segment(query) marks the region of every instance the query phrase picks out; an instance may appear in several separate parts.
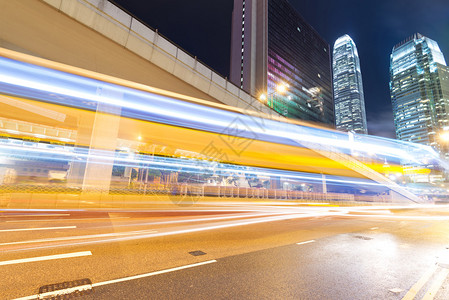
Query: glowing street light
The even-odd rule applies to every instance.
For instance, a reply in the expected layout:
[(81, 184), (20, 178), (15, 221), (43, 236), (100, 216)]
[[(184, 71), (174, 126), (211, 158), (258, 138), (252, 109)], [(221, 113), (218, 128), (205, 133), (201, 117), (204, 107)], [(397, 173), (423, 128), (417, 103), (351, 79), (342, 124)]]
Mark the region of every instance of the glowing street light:
[(277, 85), (276, 90), (280, 93), (282, 94), (286, 92), (289, 86), (287, 85), (289, 84), (281, 83)]
[(444, 131), (444, 132), (440, 134), (440, 139), (445, 142), (449, 142), (449, 131)]
[[(271, 92), (272, 93), (264, 94), (264, 93), (259, 96), (259, 100), (263, 102), (265, 101), (270, 97), (277, 92), (280, 94), (283, 94), (288, 91), (289, 85), (283, 82), (281, 82), (276, 86), (275, 91)], [(291, 100), (291, 96), (288, 96), (288, 99)]]

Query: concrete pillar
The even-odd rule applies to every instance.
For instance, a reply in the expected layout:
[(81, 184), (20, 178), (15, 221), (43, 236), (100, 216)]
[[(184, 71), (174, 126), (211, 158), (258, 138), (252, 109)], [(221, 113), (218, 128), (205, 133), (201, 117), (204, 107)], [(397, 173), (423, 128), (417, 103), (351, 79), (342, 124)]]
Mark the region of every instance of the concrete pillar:
[[(121, 108), (102, 102), (97, 104), (96, 113), (90, 117), (82, 117), (77, 136), (77, 146), (85, 145), (89, 145), (87, 159), (72, 162), (69, 182), (80, 184), (82, 188), (83, 192), (108, 192), (110, 185), (119, 129)], [(98, 88), (97, 95), (101, 96), (107, 102), (108, 98), (113, 97), (115, 98), (124, 96), (105, 88)]]
[(322, 191), (325, 195), (327, 192), (326, 177), (326, 175), (324, 174), (322, 174)]

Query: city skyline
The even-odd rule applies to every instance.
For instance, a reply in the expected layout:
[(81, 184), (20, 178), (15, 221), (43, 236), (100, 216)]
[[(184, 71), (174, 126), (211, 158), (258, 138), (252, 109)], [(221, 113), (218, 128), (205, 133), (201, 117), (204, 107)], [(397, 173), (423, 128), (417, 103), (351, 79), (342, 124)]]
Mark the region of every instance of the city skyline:
[(336, 128), (347, 131), (353, 131), (357, 133), (367, 134), (367, 128), (365, 107), (363, 87), (360, 62), (356, 45), (349, 35), (345, 34), (336, 40), (333, 49), (333, 60), (332, 64), (333, 70), (333, 84), (335, 108)]
[[(418, 1), (407, 1), (407, 6), (401, 1), (393, 3), (385, 0), (371, 3), (349, 0), (340, 3), (324, 0), (311, 1), (307, 0), (289, 0), (291, 4), (320, 34), (326, 41), (334, 41), (340, 36), (346, 33), (356, 40), (363, 70), (366, 109), (369, 134), (395, 138), (393, 118), (389, 90), (389, 56), (394, 45), (417, 31), (439, 42), (442, 53), (449, 55), (449, 40), (443, 38), (449, 30), (449, 20), (443, 16), (449, 9), (449, 3), (441, 0), (433, 0), (430, 4)], [(154, 1), (149, 5), (140, 1), (122, 0), (115, 1), (166, 36), (224, 76), (229, 76), (231, 24), (233, 2), (224, 0), (210, 1), (199, 0), (192, 3), (180, 3), (175, 8), (165, 1)], [(170, 20), (177, 19), (176, 25)]]
[(417, 33), (397, 44), (393, 49), (391, 56), (391, 64), (390, 69), (391, 75), (390, 88), (397, 139), (433, 146), (437, 150), (441, 149), (441, 133), (448, 126), (447, 107), (449, 99), (449, 91), (446, 86), (448, 69), (444, 56), (437, 42), (423, 35)]

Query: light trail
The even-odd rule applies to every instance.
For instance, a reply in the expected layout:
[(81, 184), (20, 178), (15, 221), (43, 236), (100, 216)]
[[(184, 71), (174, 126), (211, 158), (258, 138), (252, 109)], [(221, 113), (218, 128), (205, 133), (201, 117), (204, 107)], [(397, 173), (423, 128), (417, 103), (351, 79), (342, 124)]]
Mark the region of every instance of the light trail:
[[(336, 216), (342, 214), (338, 212), (322, 212), (320, 213), (284, 214), (276, 216), (267, 216), (230, 222), (222, 222), (216, 224), (197, 226), (185, 226), (185, 228), (163, 231), (145, 230), (115, 233), (97, 234), (82, 236), (75, 236), (54, 238), (23, 241), (0, 243), (1, 249), (4, 253), (11, 252), (36, 250), (61, 247), (68, 247), (93, 244), (122, 242), (139, 239), (144, 239), (198, 232), (242, 226), (270, 222), (294, 219), (310, 218), (328, 216)], [(57, 243), (39, 246), (8, 249), (7, 246), (12, 246), (32, 244), (38, 244), (40, 243)], [(78, 242), (58, 243), (56, 242), (65, 242), (74, 240), (83, 240)]]
[(78, 227), (74, 226), (62, 226), (58, 227), (50, 227), (32, 228), (22, 228), (8, 229), (4, 229), (0, 230), (0, 232), (10, 232), (29, 231), (34, 231), (51, 230), (70, 229), (75, 229)]
[[(392, 190), (416, 202), (421, 200), (410, 194), (410, 190), (385, 177), (401, 175), (405, 166), (414, 166), (414, 172), (445, 169), (446, 165), (430, 147), (366, 135), (354, 135), (303, 123), (285, 122), (259, 114), (248, 114), (221, 107), (201, 105), (171, 97), (171, 93), (158, 94), (148, 87), (137, 89), (115, 83), (122, 82), (106, 77), (109, 82), (60, 71), (62, 65), (45, 62), (45, 67), (24, 62), (31, 59), (13, 52), (0, 49), (1, 56), (0, 92), (4, 94), (2, 100), (7, 106), (9, 100), (15, 109), (19, 109), (22, 102), (28, 113), (35, 106), (43, 111), (52, 111), (65, 116), (61, 123), (71, 118), (92, 117), (94, 113), (115, 114), (121, 117), (120, 122), (131, 128), (146, 130), (147, 139), (153, 139), (162, 145), (173, 143), (164, 133), (171, 132), (179, 133), (182, 144), (174, 146), (176, 150), (204, 155), (205, 159), (195, 159), (183, 158), (183, 154), (164, 153), (162, 149), (155, 157), (154, 148), (159, 144), (153, 144), (153, 155), (149, 155), (150, 150), (140, 151), (140, 147), (132, 146), (136, 154), (126, 156), (119, 148), (111, 151), (71, 146), (57, 147), (51, 144), (27, 142), (30, 147), (13, 145), (13, 139), (4, 139), (12, 143), (0, 142), (1, 163), (16, 168), (15, 162), (22, 161), (60, 164), (61, 173), (66, 170), (67, 176), (82, 173), (69, 173), (75, 163), (84, 163), (90, 167), (111, 165), (116, 168), (136, 168), (142, 184), (144, 171), (148, 177), (148, 171), (182, 173), (190, 189), (206, 186), (206, 179), (200, 179), (200, 175), (213, 174), (220, 186), (228, 186), (227, 181), (246, 181), (252, 192), (259, 191), (255, 188), (276, 186), (271, 193), (278, 190), (303, 191), (309, 192), (320, 189), (311, 185), (322, 185), (324, 189), (334, 189), (335, 193), (383, 195)], [(226, 159), (206, 156), (199, 149), (203, 143), (197, 141), (205, 137), (211, 140), (225, 137), (254, 142), (255, 146), (243, 154)], [(176, 185), (165, 187), (167, 193), (181, 193)], [(237, 131), (231, 126), (236, 120), (245, 125)], [(3, 128), (9, 132), (20, 135), (21, 131), (17, 125), (15, 129)], [(273, 178), (278, 178), (288, 186), (273, 184)], [(79, 128), (72, 124), (67, 131), (79, 133)], [(47, 171), (40, 180), (54, 179)], [(260, 183), (249, 184), (253, 178), (257, 178)], [(28, 174), (21, 177), (38, 177), (39, 175)], [(300, 187), (301, 182), (312, 186)], [(183, 140), (181, 136), (193, 137), (191, 142), (187, 137)], [(131, 186), (131, 172), (127, 188)], [(52, 136), (39, 134), (40, 138)], [(72, 178), (82, 182), (84, 178)], [(277, 198), (276, 194), (266, 197)], [(68, 142), (78, 140), (72, 137)]]
[[(297, 141), (305, 141), (321, 145), (330, 145), (339, 149), (344, 149), (346, 153), (355, 150), (361, 153), (366, 153), (367, 149), (378, 154), (416, 161), (408, 152), (396, 147), (401, 144), (420, 152), (425, 151), (434, 158), (438, 159), (433, 150), (419, 145), (400, 143), (390, 146), (385, 145), (386, 139), (371, 137), (363, 137), (365, 142), (348, 143), (349, 139), (347, 134), (341, 132), (295, 125), (267, 119), (260, 119), (232, 112), (190, 103), (159, 95), (153, 94), (74, 75), (23, 63), (19, 63), (9, 59), (1, 58), (0, 63), (4, 70), (0, 76), (0, 82), (11, 87), (19, 97), (26, 91), (33, 90), (43, 92), (47, 101), (51, 99), (58, 104), (67, 105), (76, 105), (81, 108), (92, 110), (91, 106), (83, 105), (81, 99), (131, 109), (145, 115), (149, 121), (161, 121), (161, 116), (170, 116), (170, 118), (163, 117), (164, 123), (186, 126), (200, 130), (213, 131), (220, 133), (231, 124), (236, 117), (241, 118), (248, 128), (253, 139), (255, 133), (257, 138), (276, 142), (280, 137), (284, 144), (298, 146)], [(61, 95), (67, 98), (66, 102), (56, 99), (55, 95)], [(249, 138), (248, 134), (243, 131), (236, 136)], [(186, 111), (190, 114), (190, 121), (186, 124)], [(104, 91), (105, 95), (99, 95), (99, 90)], [(149, 116), (160, 116), (154, 120)], [(329, 134), (333, 137), (325, 137)], [(67, 97), (73, 99), (68, 101)]]

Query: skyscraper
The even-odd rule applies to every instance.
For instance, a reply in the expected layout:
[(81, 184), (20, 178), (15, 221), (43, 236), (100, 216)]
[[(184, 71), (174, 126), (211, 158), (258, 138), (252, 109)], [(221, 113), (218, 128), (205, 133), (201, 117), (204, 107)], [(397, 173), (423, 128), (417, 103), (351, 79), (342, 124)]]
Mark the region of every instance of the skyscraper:
[(230, 80), (234, 83), (259, 99), (272, 109), (289, 118), (312, 121), (334, 125), (334, 107), (332, 93), (330, 54), (329, 45), (295, 10), (287, 0), (234, 0), (234, 6), (232, 26)]
[(359, 133), (367, 134), (367, 128), (363, 88), (360, 64), (357, 48), (354, 42), (349, 35), (343, 35), (335, 41), (333, 52), (333, 84), (335, 108), (336, 128), (347, 131), (352, 131)]
[(437, 42), (417, 33), (394, 47), (390, 58), (390, 90), (397, 138), (403, 140), (429, 145), (438, 150), (442, 150), (443, 142), (440, 138), (442, 131), (449, 126), (448, 114), (449, 110), (449, 69)]

